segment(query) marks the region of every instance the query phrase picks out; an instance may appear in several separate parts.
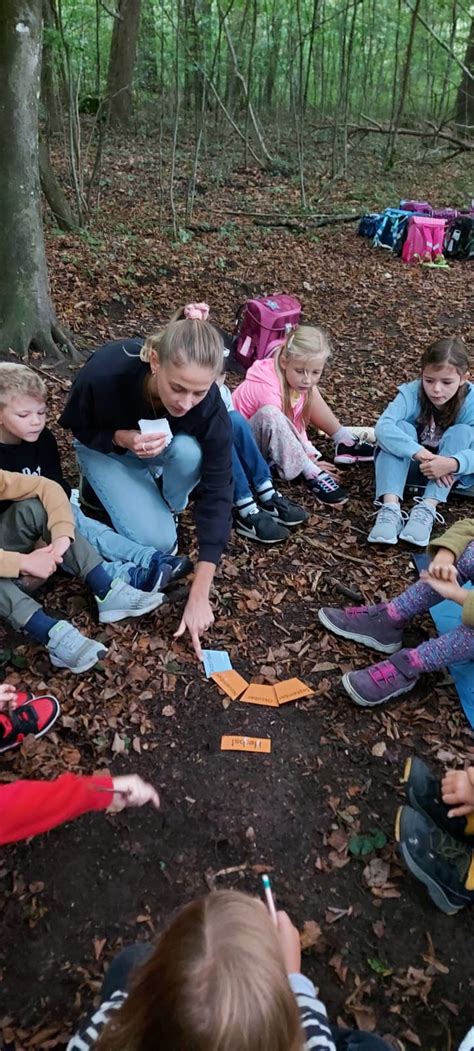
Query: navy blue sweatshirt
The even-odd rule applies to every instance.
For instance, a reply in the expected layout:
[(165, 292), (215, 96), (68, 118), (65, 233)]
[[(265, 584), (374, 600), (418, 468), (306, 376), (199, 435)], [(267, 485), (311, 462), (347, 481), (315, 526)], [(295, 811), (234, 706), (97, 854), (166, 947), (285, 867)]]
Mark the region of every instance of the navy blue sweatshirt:
[[(79, 442), (104, 454), (125, 452), (112, 444), (115, 431), (138, 429), (139, 419), (152, 419), (154, 414), (144, 392), (145, 381), (149, 373), (149, 364), (140, 360), (139, 353), (144, 341), (138, 339), (110, 342), (96, 351), (77, 374), (64, 410), (59, 421), (62, 426), (71, 430)], [(204, 399), (184, 416), (178, 418), (170, 415), (163, 409), (162, 416), (167, 418), (173, 435), (184, 433), (195, 438), (202, 449), (202, 466), (201, 479), (196, 493), (194, 511), (199, 543), (199, 559), (217, 564), (230, 534), (233, 490), (231, 449), (233, 431), (217, 385), (213, 384)]]
[[(58, 448), (55, 437), (46, 426), (35, 442), (21, 441), (17, 443), (0, 443), (0, 469), (30, 475), (43, 476), (56, 482), (62, 487), (69, 499), (71, 492), (70, 487), (63, 477)], [(10, 506), (12, 501), (0, 501), (0, 514)]]

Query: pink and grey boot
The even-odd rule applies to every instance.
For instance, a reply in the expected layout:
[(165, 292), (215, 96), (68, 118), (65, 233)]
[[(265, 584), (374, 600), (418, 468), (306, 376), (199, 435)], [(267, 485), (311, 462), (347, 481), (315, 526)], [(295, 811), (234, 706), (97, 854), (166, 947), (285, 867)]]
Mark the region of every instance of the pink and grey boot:
[(358, 705), (364, 707), (374, 707), (385, 702), (389, 701), (414, 688), (424, 669), (413, 660), (413, 651), (404, 649), (396, 653), (391, 660), (387, 660), (357, 671), (346, 673), (342, 678), (342, 685), (353, 701)]

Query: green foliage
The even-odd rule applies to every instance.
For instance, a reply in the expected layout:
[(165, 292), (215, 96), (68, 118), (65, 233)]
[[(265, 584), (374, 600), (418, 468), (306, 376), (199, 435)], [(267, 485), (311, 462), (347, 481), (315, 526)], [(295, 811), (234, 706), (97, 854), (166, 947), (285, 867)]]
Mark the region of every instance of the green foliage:
[(349, 841), (349, 850), (352, 855), (356, 857), (364, 857), (370, 854), (374, 851), (383, 848), (387, 842), (387, 836), (381, 829), (373, 828), (366, 834), (357, 834), (352, 836)]

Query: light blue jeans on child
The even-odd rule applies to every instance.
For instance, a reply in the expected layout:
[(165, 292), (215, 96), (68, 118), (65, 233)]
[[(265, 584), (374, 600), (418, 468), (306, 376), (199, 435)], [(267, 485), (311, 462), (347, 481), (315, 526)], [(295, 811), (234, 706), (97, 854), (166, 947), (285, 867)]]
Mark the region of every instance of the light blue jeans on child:
[[(412, 461), (409, 457), (398, 457), (394, 454), (380, 449), (377, 453), (375, 461), (376, 491), (376, 499), (380, 500), (385, 494), (391, 493), (402, 499), (409, 471)], [(474, 428), (466, 424), (455, 424), (446, 430), (443, 435), (438, 448), (439, 455), (455, 457), (457, 452), (470, 448), (474, 448)], [(424, 499), (433, 499), (439, 502), (446, 502), (450, 492), (450, 488), (440, 484), (436, 481), (428, 480), (423, 495)], [(417, 434), (415, 426), (405, 421), (400, 421), (398, 427), (417, 441)], [(474, 475), (465, 475), (456, 478), (457, 486), (469, 488), (474, 482)]]
[(151, 546), (141, 545), (118, 533), (111, 527), (84, 514), (77, 504), (71, 503), (77, 530), (91, 545), (106, 562), (105, 570), (114, 578), (119, 578), (128, 582), (130, 578), (130, 572), (137, 567), (148, 568), (157, 549)]
[[(82, 472), (101, 501), (118, 533), (141, 545), (153, 547), (166, 553), (172, 550), (176, 542), (176, 527), (174, 515), (185, 508), (190, 494), (200, 479), (202, 456), (200, 444), (189, 435), (177, 434), (163, 453), (157, 457), (144, 460), (127, 451), (122, 456), (113, 452), (106, 454), (90, 448), (74, 440), (76, 455)], [(153, 473), (161, 474), (159, 488)]]

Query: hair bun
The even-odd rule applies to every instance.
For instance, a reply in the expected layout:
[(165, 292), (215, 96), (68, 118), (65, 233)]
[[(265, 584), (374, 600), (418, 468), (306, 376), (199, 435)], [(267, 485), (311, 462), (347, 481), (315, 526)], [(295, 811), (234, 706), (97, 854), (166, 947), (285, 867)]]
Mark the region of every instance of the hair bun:
[(184, 308), (184, 317), (188, 319), (206, 321), (209, 316), (210, 309), (207, 303), (203, 302), (199, 303), (193, 303), (187, 304)]

